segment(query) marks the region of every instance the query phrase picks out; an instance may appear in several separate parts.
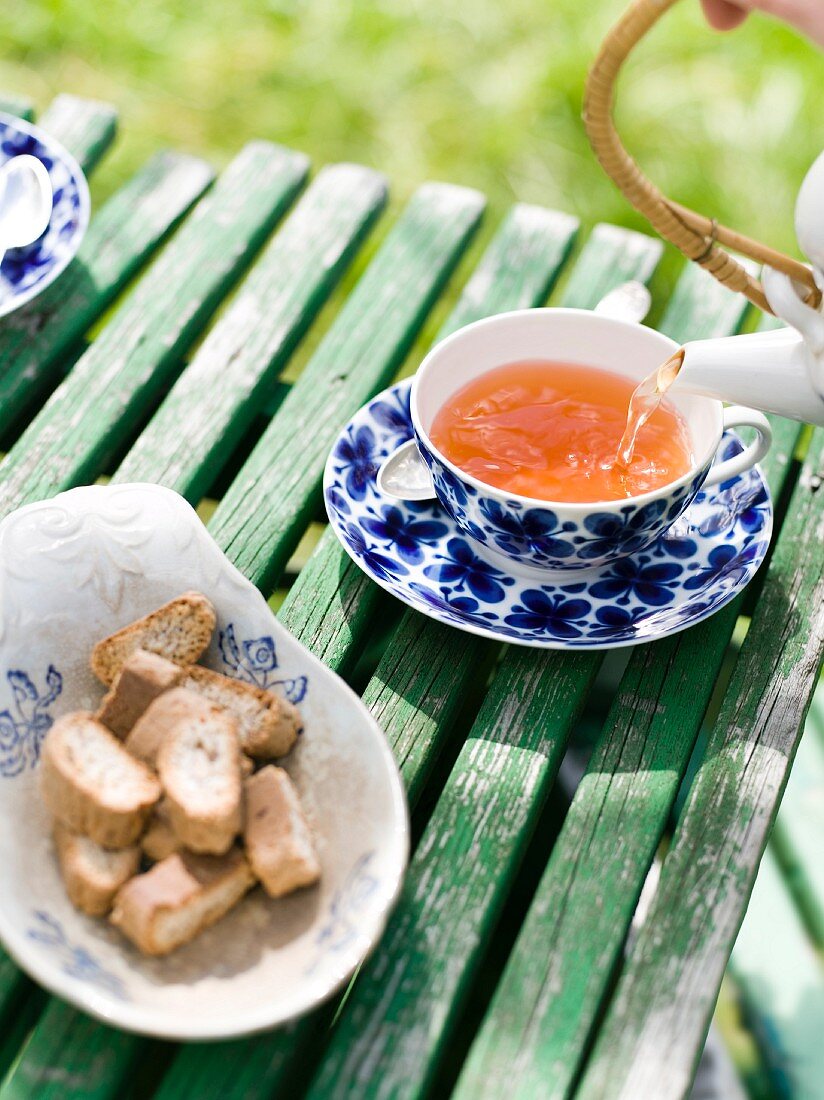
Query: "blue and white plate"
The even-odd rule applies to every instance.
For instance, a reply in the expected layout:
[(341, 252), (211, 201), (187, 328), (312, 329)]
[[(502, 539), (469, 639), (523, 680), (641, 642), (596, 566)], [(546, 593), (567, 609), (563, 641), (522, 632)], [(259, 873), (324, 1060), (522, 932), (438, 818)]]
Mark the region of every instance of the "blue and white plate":
[(63, 271), (76, 254), (88, 224), (90, 213), (90, 200), (86, 179), (75, 158), (45, 132), (13, 116), (0, 112), (0, 166), (16, 155), (28, 154), (37, 157), (47, 169), (53, 190), (53, 207), (48, 228), (38, 240), (23, 248), (7, 250), (0, 264), (0, 316), (4, 316), (34, 298)]
[[(536, 571), (509, 570), (486, 558), (478, 544), (469, 541), (439, 504), (402, 502), (377, 492), (376, 473), (384, 457), (413, 435), (409, 410), (410, 379), (387, 389), (359, 411), (341, 433), (327, 461), (323, 492), (331, 525), (350, 557), (381, 587), (429, 617), (471, 633), (521, 645), (551, 649), (605, 649), (629, 646), (669, 636), (698, 623), (724, 606), (749, 583), (766, 555), (772, 530), (772, 504), (765, 480), (757, 467), (736, 478), (700, 493), (693, 504), (667, 533), (647, 550), (563, 582), (543, 580)], [(735, 433), (726, 432), (717, 459), (739, 452), (743, 445)]]

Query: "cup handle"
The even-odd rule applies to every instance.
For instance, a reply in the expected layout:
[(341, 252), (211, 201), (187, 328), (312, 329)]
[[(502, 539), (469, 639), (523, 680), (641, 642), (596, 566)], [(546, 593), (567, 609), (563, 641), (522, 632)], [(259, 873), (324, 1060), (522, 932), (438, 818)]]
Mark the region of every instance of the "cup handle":
[(742, 406), (731, 406), (724, 409), (723, 416), (724, 430), (740, 426), (753, 428), (757, 434), (756, 439), (744, 448), (742, 452), (712, 468), (704, 482), (702, 488), (710, 487), (731, 479), (746, 471), (762, 459), (768, 452), (772, 442), (772, 430), (766, 417), (758, 411)]

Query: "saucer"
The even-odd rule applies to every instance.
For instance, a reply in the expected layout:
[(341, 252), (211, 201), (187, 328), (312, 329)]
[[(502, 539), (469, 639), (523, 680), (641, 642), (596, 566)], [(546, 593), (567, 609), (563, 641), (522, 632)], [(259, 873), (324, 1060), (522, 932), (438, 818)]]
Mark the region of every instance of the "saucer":
[[(409, 408), (410, 378), (384, 391), (361, 409), (343, 429), (326, 463), (324, 497), (330, 522), (347, 553), (372, 580), (408, 605), (438, 621), (473, 634), (530, 647), (567, 650), (619, 648), (663, 638), (701, 622), (733, 599), (751, 580), (767, 554), (772, 530), (772, 505), (765, 479), (757, 467), (698, 494), (692, 505), (658, 541), (644, 551), (562, 581), (507, 563), (500, 557), (486, 557), (481, 547), (467, 538), (438, 502), (403, 502), (377, 491), (376, 472), (385, 457), (413, 435)], [(729, 458), (744, 448), (737, 434), (725, 432), (715, 461)]]
[(90, 212), (90, 200), (86, 179), (78, 163), (65, 148), (40, 129), (10, 115), (0, 112), (0, 166), (16, 155), (29, 154), (40, 160), (48, 171), (53, 191), (53, 206), (48, 227), (38, 240), (22, 248), (7, 250), (0, 264), (0, 317), (13, 311), (36, 296), (58, 276), (75, 256), (88, 224)]

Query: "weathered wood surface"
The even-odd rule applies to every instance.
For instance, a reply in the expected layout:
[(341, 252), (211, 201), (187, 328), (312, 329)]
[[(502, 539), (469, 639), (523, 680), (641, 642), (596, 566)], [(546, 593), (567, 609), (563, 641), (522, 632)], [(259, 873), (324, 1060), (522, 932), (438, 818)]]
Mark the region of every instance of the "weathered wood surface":
[[(133, 1067), (137, 1044), (135, 1036), (112, 1028), (105, 1027), (56, 998), (52, 998), (21, 1051), (17, 1060), (0, 1086), (1, 1100), (64, 1100), (69, 1097), (87, 1100), (101, 1100), (105, 1097), (120, 1096), (128, 1073)], [(118, 1092), (112, 1094), (107, 1085), (113, 1064), (123, 1067)], [(59, 1060), (49, 1056), (55, 1051), (61, 1052)]]
[(819, 490), (824, 459), (824, 433), (817, 430), (803, 468), (716, 726), (711, 734), (664, 864), (658, 892), (620, 979), (580, 1090), (582, 1097), (680, 1097), (687, 1092), (706, 1032), (727, 960), (742, 919), (818, 676), (824, 652), (824, 501)]
[(333, 1040), (307, 1095), (313, 1099), (419, 1097), (425, 1096), (441, 1064), (485, 950), (489, 943), (556, 773), (570, 731), (600, 663), (596, 654), (578, 655), (559, 663), (551, 655), (513, 649), (492, 685), (447, 782), (410, 865), (401, 899), (375, 955), (359, 974), (335, 1029)]
[(477, 225), (484, 203), (478, 192), (443, 184), (426, 184), (413, 197), (268, 426), (242, 470), (218, 506), (210, 524), (212, 534), (237, 567), (264, 591), (274, 584), (318, 504), (318, 494), (324, 462), (342, 423), (389, 381), (403, 359)]
[(38, 121), (38, 125), (62, 143), (76, 158), (85, 172), (91, 172), (115, 137), (117, 120), (117, 112), (111, 105), (62, 93), (52, 101)]
[(350, 164), (323, 168), (252, 268), (225, 314), (220, 318), (118, 470), (114, 479), (121, 481), (153, 480), (174, 489), (196, 503), (213, 481), (269, 395), (274, 380), (344, 271), (384, 204), (387, 190), (381, 175)]
[(4, 434), (35, 406), (59, 377), (64, 364), (90, 327), (209, 185), (213, 174), (207, 163), (189, 156), (165, 153), (155, 157), (96, 212), (74, 262), (52, 286), (25, 307), (0, 321), (0, 433)]
[(0, 512), (4, 514), (24, 503), (43, 498), (99, 475), (108, 453), (134, 428), (163, 384), (179, 369), (180, 360), (246, 263), (290, 202), (308, 167), (303, 157), (265, 143), (253, 143), (238, 156), (145, 273), (106, 326), (30, 424), (0, 466)]

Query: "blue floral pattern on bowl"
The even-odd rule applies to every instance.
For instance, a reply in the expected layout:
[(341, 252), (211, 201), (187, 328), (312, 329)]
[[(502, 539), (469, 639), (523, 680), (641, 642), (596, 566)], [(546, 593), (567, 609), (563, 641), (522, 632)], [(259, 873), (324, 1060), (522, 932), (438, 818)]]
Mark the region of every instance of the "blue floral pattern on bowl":
[(26, 247), (7, 250), (0, 264), (0, 316), (5, 315), (36, 296), (60, 274), (76, 254), (89, 221), (90, 201), (86, 180), (76, 160), (60, 145), (44, 132), (10, 115), (0, 112), (0, 166), (14, 156), (25, 154), (34, 156), (42, 162), (48, 172), (53, 192), (53, 206), (48, 228), (39, 239)]
[(360, 936), (359, 915), (362, 908), (380, 887), (380, 881), (374, 872), (375, 852), (369, 851), (359, 856), (330, 901), (327, 919), (315, 935), (316, 958), (307, 966), (306, 973), (310, 974), (315, 971), (321, 958), (328, 952), (340, 952)]
[[(710, 461), (699, 471), (688, 485), (674, 487), (667, 496), (641, 505), (626, 503), (617, 512), (599, 511), (596, 504), (580, 523), (570, 520), (562, 521), (552, 508), (545, 506), (528, 507), (520, 500), (509, 498), (504, 502), (482, 495), (474, 485), (459, 478), (419, 441), (419, 449), (430, 471), (435, 487), (444, 506), (463, 533), (516, 562), (547, 569), (588, 570), (647, 548), (689, 507), (710, 469)], [(351, 430), (363, 442), (358, 458), (360, 500), (364, 499), (374, 463), (376, 432), (365, 424)], [(372, 452), (365, 448), (367, 440), (371, 440)]]
[(45, 689), (41, 691), (29, 675), (21, 670), (10, 670), (5, 673), (14, 700), (13, 707), (0, 711), (0, 777), (13, 777), (37, 765), (42, 741), (54, 721), (48, 710), (63, 690), (63, 676), (50, 664), (45, 675)]
[[(495, 501), (483, 502), (473, 488), (443, 469), (443, 491), (450, 497), (450, 510), (465, 509), (466, 531), (439, 502), (399, 502), (377, 492), (376, 471), (385, 457), (413, 434), (409, 406), (410, 381), (406, 380), (385, 391), (363, 408), (344, 429), (327, 462), (324, 483), (325, 502), (331, 525), (350, 556), (374, 581), (407, 604), (436, 620), (480, 635), (529, 646), (560, 649), (600, 649), (631, 645), (673, 634), (699, 622), (729, 602), (750, 581), (767, 553), (772, 527), (772, 505), (767, 487), (757, 467), (708, 491), (698, 488), (707, 470), (662, 505), (629, 506), (620, 514), (592, 512), (583, 531), (566, 531), (550, 508), (525, 509), (502, 518)], [(546, 564), (566, 566), (574, 554), (587, 572), (543, 580), (538, 572), (526, 573), (496, 555), (537, 549), (546, 555)], [(743, 446), (734, 432), (725, 433), (716, 462), (739, 453)], [(604, 545), (618, 540), (627, 556), (599, 565)], [(662, 536), (649, 537), (660, 522), (671, 524)], [(483, 547), (467, 538), (467, 532), (494, 552), (486, 558)], [(399, 409), (405, 418), (405, 429), (399, 425)]]
[(295, 705), (302, 702), (308, 690), (308, 678), (304, 675), (293, 678), (280, 678), (274, 674), (278, 667), (275, 641), (271, 636), (267, 635), (238, 642), (233, 622), (219, 632), (218, 648), (225, 667), (231, 675), (266, 690), (275, 689)]
[(63, 972), (74, 979), (97, 986), (120, 1000), (128, 1000), (125, 986), (122, 980), (103, 967), (85, 947), (71, 942), (59, 920), (43, 910), (35, 910), (32, 916), (32, 923), (27, 932), (29, 938), (43, 945), (59, 957)]

